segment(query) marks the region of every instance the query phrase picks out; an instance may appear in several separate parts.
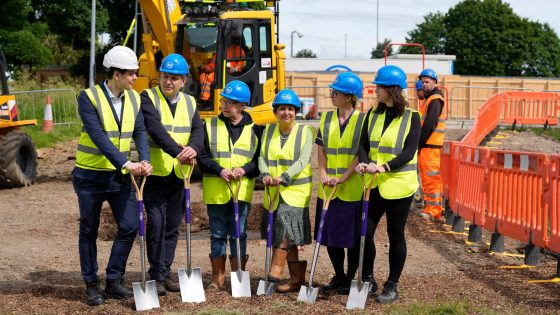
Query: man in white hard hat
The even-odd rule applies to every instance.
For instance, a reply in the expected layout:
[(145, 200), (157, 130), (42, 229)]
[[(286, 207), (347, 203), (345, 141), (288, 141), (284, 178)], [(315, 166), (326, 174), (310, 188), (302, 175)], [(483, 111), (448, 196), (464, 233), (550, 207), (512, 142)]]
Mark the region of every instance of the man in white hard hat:
[[(123, 280), (127, 260), (137, 233), (139, 220), (136, 209), (135, 195), (131, 187), (130, 173), (136, 176), (150, 176), (152, 168), (149, 163), (149, 150), (147, 137), (140, 108), (140, 95), (131, 89), (136, 77), (136, 71), (139, 67), (137, 57), (131, 49), (123, 46), (116, 46), (109, 50), (103, 59), (103, 65), (107, 70), (107, 79), (97, 85), (81, 92), (78, 99), (82, 129), (77, 149), (76, 162), (72, 175), (73, 186), (78, 197), (80, 214), (79, 237), (79, 248), (81, 272), (86, 285), (86, 302), (90, 305), (103, 305), (106, 298), (133, 298), (133, 292), (124, 285)], [(109, 203), (118, 227), (118, 232), (113, 244), (106, 270), (106, 283), (104, 296), (101, 291), (98, 270), (96, 241), (100, 222), (101, 207), (104, 200)], [(133, 137), (139, 154), (140, 162), (131, 162), (130, 157), (130, 144)]]

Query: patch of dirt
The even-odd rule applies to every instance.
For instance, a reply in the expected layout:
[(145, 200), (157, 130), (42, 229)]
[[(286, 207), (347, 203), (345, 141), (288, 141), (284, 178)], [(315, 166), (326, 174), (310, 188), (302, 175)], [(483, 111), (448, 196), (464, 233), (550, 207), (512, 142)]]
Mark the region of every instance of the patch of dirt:
[(560, 142), (548, 137), (543, 137), (536, 134), (531, 130), (520, 131), (502, 130), (496, 135), (490, 141), (486, 143), (487, 146), (494, 149), (514, 151), (537, 152), (552, 154), (560, 154)]

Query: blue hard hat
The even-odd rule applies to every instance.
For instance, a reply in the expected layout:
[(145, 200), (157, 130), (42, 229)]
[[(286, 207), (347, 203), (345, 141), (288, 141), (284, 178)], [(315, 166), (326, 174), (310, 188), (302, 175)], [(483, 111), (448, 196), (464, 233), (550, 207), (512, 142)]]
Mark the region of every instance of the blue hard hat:
[(169, 55), (163, 60), (161, 65), (159, 71), (162, 72), (180, 75), (187, 75), (189, 72), (189, 68), (187, 62), (183, 56), (178, 54), (173, 53)]
[(224, 88), (220, 94), (221, 96), (231, 100), (236, 101), (241, 103), (245, 103), (249, 104), (251, 96), (250, 90), (248, 86), (243, 81), (235, 80), (228, 83)]
[(329, 87), (337, 91), (345, 94), (349, 94), (357, 96), (358, 98), (362, 98), (362, 94), (363, 84), (361, 79), (355, 73), (351, 72), (343, 72), (338, 75), (333, 82)]
[(407, 78), (405, 72), (400, 68), (396, 66), (392, 65), (388, 65), (380, 68), (377, 73), (376, 77), (372, 83), (379, 85), (386, 86), (398, 86), (403, 89), (407, 89)]
[(296, 108), (298, 110), (301, 106), (299, 98), (295, 92), (289, 89), (284, 89), (280, 91), (279, 91), (277, 95), (276, 95), (272, 104), (272, 107), (275, 108), (281, 105), (290, 105)]
[(437, 84), (438, 78), (436, 72), (432, 69), (423, 69), (418, 77), (420, 79), (425, 76), (434, 79), (436, 82)]
[(423, 85), (421, 81), (422, 80), (417, 80), (415, 84), (415, 89), (418, 91), (423, 89)]

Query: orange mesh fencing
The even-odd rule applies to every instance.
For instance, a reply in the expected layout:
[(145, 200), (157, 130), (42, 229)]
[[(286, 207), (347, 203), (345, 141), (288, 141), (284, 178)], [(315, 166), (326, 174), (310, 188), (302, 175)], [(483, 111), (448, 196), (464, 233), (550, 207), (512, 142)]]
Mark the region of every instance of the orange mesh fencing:
[(549, 249), (557, 253), (560, 253), (560, 155), (550, 155), (549, 173), (548, 197), (549, 203), (550, 224), (549, 245)]
[(558, 123), (557, 119), (558, 111), (560, 108), (558, 94), (543, 92), (506, 92), (504, 98), (502, 111), (503, 113), (503, 123), (510, 124), (516, 123), (519, 124), (557, 125)]

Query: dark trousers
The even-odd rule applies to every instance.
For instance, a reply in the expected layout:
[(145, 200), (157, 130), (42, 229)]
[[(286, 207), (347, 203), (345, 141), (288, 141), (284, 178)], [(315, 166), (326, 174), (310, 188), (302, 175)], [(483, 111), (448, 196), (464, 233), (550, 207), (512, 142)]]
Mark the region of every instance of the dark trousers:
[(147, 254), (150, 265), (149, 272), (151, 279), (159, 281), (171, 275), (171, 266), (173, 263), (179, 235), (179, 229), (184, 212), (184, 188), (183, 181), (177, 178), (173, 171), (170, 175), (164, 177), (158, 176), (152, 176), (148, 177), (145, 187), (144, 200), (147, 216), (147, 231), (146, 235), (147, 245)]
[[(380, 220), (384, 213), (386, 213), (387, 226), (387, 230), (389, 241), (389, 275), (388, 280), (395, 283), (399, 281), (406, 260), (407, 252), (407, 246), (404, 232), (413, 195), (404, 198), (391, 200), (383, 198), (380, 194), (379, 189), (375, 188), (370, 192), (369, 212), (368, 214), (371, 219), (374, 233)], [(372, 250), (375, 259), (375, 243)]]
[(78, 198), (80, 214), (79, 235), (79, 248), (81, 272), (85, 282), (96, 281), (98, 269), (96, 240), (97, 240), (101, 209), (104, 201), (109, 203), (118, 228), (116, 239), (114, 240), (106, 270), (106, 279), (121, 279), (125, 273), (126, 263), (134, 242), (137, 233), (139, 220), (137, 215), (135, 195), (132, 189), (129, 178), (123, 177), (119, 180), (113, 180), (107, 185), (97, 183), (73, 177), (73, 185)]

